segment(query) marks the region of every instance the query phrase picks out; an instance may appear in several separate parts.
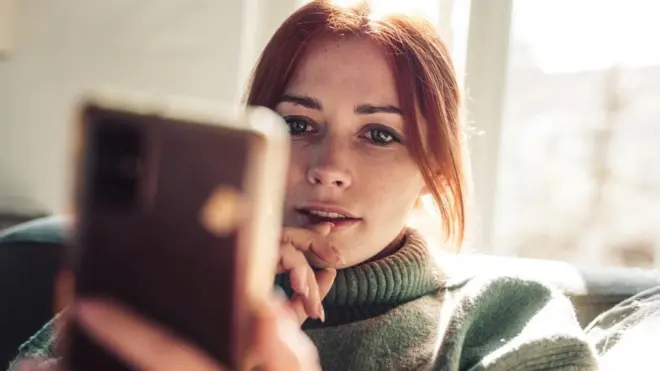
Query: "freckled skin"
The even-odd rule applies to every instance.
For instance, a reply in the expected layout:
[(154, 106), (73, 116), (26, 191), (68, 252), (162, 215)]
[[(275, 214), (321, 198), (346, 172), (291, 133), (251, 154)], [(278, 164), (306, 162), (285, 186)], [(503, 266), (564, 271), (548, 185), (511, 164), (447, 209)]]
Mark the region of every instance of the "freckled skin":
[(285, 225), (302, 228), (301, 216), (295, 208), (310, 202), (321, 201), (338, 205), (361, 219), (354, 227), (330, 232), (330, 238), (343, 255), (347, 266), (355, 265), (387, 252), (388, 247), (393, 246), (405, 225), (407, 217), (424, 188), (424, 182), (418, 167), (406, 148), (405, 137), (401, 143), (391, 142), (384, 146), (372, 142), (370, 125), (378, 125), (402, 137), (405, 123), (399, 114), (387, 113), (357, 114), (355, 110), (356, 105), (399, 106), (394, 77), (381, 50), (369, 40), (348, 38), (322, 41), (310, 50), (299, 66), (284, 94), (313, 97), (323, 105), (322, 110), (312, 109), (292, 102), (281, 102), (275, 109), (285, 118), (294, 116), (303, 118), (314, 130), (293, 137), (291, 159), (287, 181)]

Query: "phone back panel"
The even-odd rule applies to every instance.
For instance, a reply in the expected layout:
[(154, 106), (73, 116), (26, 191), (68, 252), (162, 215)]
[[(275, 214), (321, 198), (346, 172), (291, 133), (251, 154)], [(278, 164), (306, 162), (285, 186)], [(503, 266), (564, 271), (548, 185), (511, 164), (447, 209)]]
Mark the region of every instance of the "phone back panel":
[[(251, 183), (267, 180), (254, 175), (256, 169), (266, 166), (263, 136), (249, 130), (179, 121), (156, 115), (135, 115), (89, 107), (82, 114), (83, 145), (81, 182), (78, 202), (78, 232), (74, 256), (76, 297), (110, 297), (118, 300), (144, 316), (151, 318), (214, 357), (224, 365), (236, 368), (244, 351), (249, 324), (246, 315), (248, 310), (249, 272), (259, 270), (271, 271), (269, 252), (263, 253), (266, 261), (262, 267), (253, 266), (259, 252), (247, 245), (254, 243), (253, 233), (258, 233), (253, 218), (261, 218), (255, 205), (260, 196), (254, 193), (260, 186)], [(72, 370), (89, 371), (90, 367), (99, 371), (128, 369), (90, 341), (73, 325), (69, 334), (69, 365)]]

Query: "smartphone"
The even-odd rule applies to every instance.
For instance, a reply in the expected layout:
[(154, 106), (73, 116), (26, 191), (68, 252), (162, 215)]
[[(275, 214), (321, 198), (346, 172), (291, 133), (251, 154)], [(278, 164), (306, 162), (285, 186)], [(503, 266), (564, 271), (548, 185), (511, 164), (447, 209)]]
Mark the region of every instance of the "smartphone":
[[(256, 305), (272, 290), (276, 268), (281, 228), (285, 179), (289, 153), (289, 136), (282, 118), (266, 108), (225, 106), (186, 99), (113, 91), (85, 95), (79, 110), (80, 145), (75, 196), (75, 230), (69, 262), (74, 276), (74, 298), (99, 297), (115, 299), (145, 317), (155, 321), (233, 370), (244, 370), (251, 367), (250, 338), (250, 319)], [(61, 348), (66, 370), (73, 371), (115, 371), (132, 369), (92, 340), (73, 321), (66, 326)]]

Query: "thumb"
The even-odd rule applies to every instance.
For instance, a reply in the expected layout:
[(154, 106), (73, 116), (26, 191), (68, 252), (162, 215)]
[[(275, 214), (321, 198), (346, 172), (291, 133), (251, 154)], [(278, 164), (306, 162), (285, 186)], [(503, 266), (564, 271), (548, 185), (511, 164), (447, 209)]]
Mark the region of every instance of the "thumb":
[[(323, 270), (317, 271), (315, 273), (316, 280), (319, 288), (319, 297), (323, 300), (328, 294), (337, 275), (337, 271), (331, 267)], [(308, 316), (304, 306), (303, 297), (296, 295), (290, 302), (290, 306), (298, 319), (299, 324), (302, 325), (307, 320)]]

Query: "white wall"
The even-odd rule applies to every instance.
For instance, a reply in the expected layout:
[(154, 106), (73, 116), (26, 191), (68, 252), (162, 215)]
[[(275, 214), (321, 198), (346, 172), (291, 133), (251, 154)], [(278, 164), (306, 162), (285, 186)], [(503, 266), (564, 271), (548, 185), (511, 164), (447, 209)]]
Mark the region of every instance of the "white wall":
[(80, 92), (100, 84), (110, 84), (137, 88), (150, 91), (206, 97), (228, 101), (240, 99), (240, 81), (246, 77), (268, 32), (295, 7), (295, 0), (271, 0), (108, 0), (100, 1), (78, 0), (61, 0), (50, 2), (35, 0), (19, 0), (16, 4), (14, 49), (8, 56), (0, 60), (0, 196), (27, 197), (56, 213), (67, 208), (70, 173), (69, 162), (70, 133), (73, 103)]

